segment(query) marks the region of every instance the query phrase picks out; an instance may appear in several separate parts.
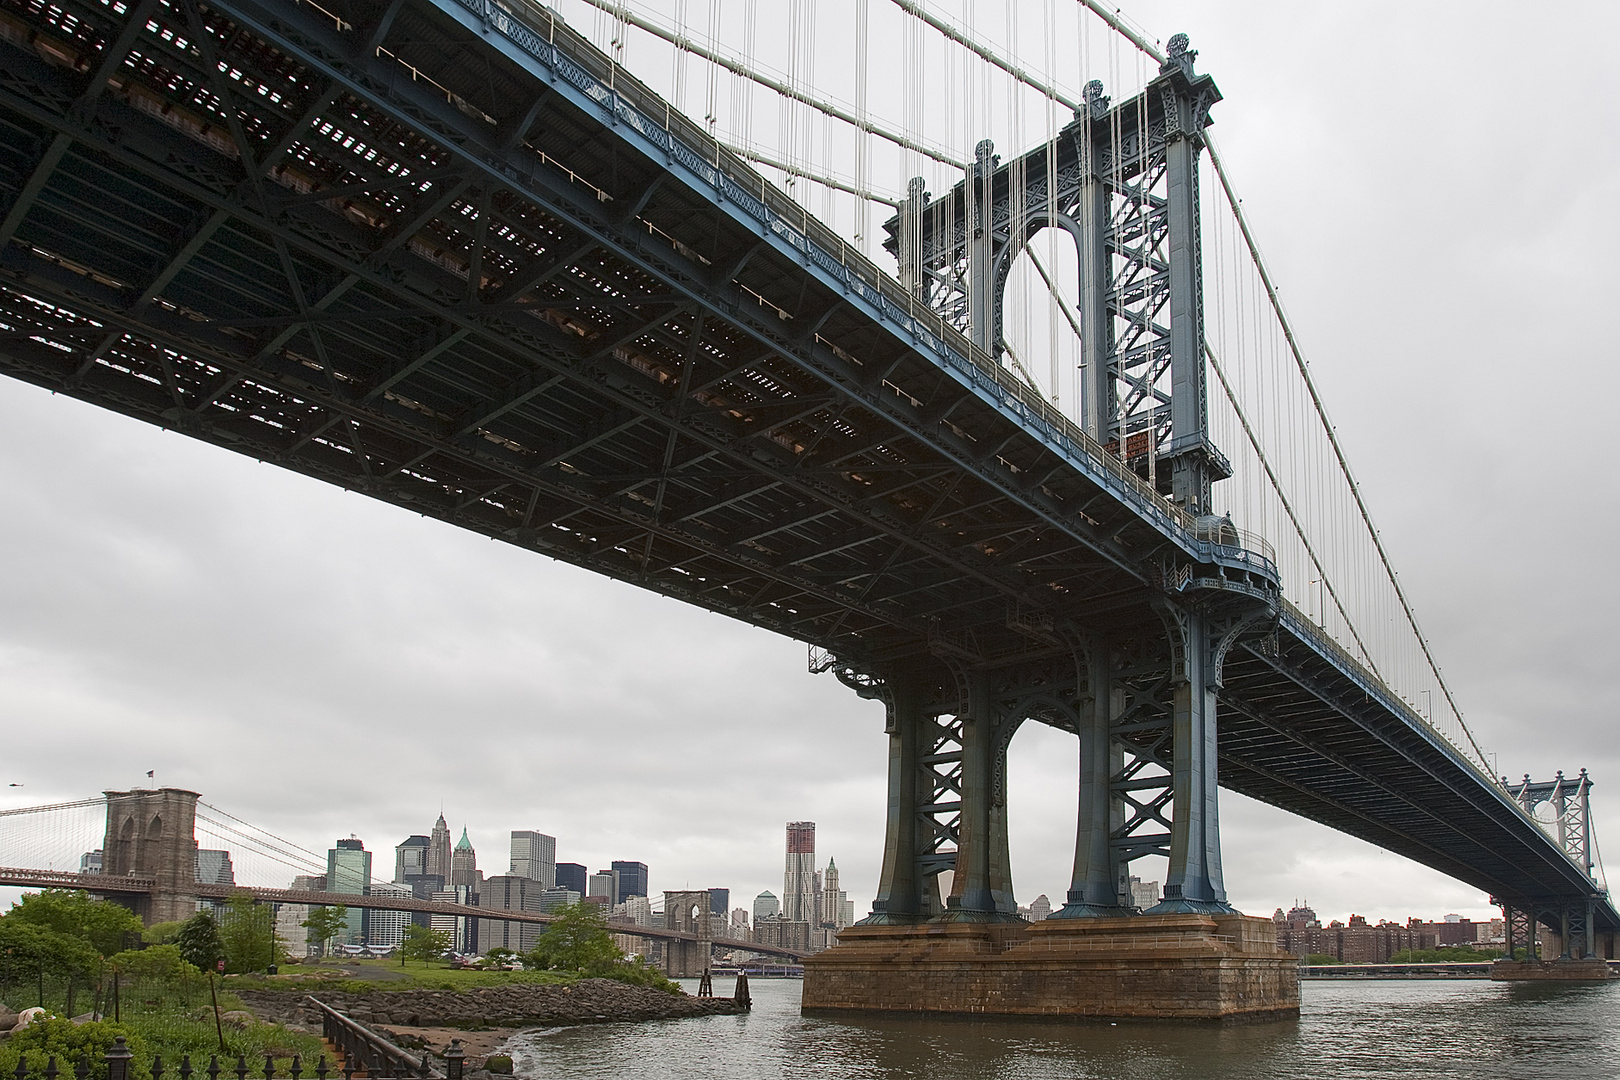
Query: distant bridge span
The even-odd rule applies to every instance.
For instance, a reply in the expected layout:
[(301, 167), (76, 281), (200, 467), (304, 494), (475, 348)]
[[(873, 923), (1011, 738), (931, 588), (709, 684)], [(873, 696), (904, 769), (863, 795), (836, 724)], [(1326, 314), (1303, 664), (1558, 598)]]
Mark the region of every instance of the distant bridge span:
[[(329, 906), (458, 916), (484, 920), (546, 925), (556, 920), (552, 915), (425, 900), (326, 892), (197, 883), (187, 888), (190, 894), (200, 898), (223, 900), (246, 893), (259, 903)], [(152, 896), (157, 890), (156, 878), (38, 870), (0, 866), (0, 886), (75, 889), (103, 896)], [(716, 947), (801, 960), (810, 953), (728, 938), (702, 938), (692, 933), (623, 923), (608, 919), (608, 929), (615, 934), (664, 941), (697, 942), (704, 941)]]

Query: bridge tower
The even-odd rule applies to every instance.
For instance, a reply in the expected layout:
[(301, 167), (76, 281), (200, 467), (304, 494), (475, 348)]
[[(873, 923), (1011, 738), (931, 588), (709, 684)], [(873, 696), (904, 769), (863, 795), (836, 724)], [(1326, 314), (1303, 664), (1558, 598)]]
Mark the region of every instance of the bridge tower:
[(672, 978), (695, 978), (701, 976), (710, 966), (712, 946), (710, 940), (710, 893), (705, 890), (664, 891), (665, 929), (697, 935), (698, 940), (669, 940), (664, 943), (665, 973)]
[[(1176, 35), (1157, 77), (1132, 100), (1112, 106), (1099, 82), (1088, 85), (1084, 107), (1051, 143), (1004, 164), (983, 141), (964, 181), (937, 198), (912, 181), (907, 202), (887, 226), (904, 285), (993, 359), (1003, 354), (1003, 290), (1015, 259), (1044, 227), (1066, 231), (1078, 248), (1083, 431), (1182, 511), (1208, 553), (1186, 560), (1167, 555), (1148, 567), (1149, 593), (1129, 611), (1080, 596), (1071, 611), (1007, 612), (1007, 626), (1029, 639), (1019, 656), (988, 656), (941, 622), (922, 657), (857, 658), (812, 651), (812, 670), (832, 670), (856, 692), (885, 702), (890, 743), (888, 816), (882, 876), (871, 916), (806, 965), (805, 1007), (975, 1010), (987, 987), (1006, 980), (999, 1007), (1008, 1012), (1210, 1016), (1297, 1011), (1297, 973), (1277, 949), (1269, 921), (1240, 916), (1227, 901), (1222, 871), (1217, 794), (1217, 696), (1224, 659), (1239, 639), (1268, 639), (1281, 602), (1275, 575), (1232, 575), (1222, 563), (1246, 548), (1233, 523), (1212, 514), (1212, 487), (1232, 470), (1209, 438), (1197, 167), (1211, 108), (1221, 97), (1210, 76), (1197, 73), (1186, 36)], [(1063, 908), (1030, 926), (1017, 917), (1008, 856), (1006, 758), (1009, 741), (1028, 718), (1073, 731), (1081, 742), (1074, 874)], [(1151, 854), (1169, 858), (1163, 901), (1144, 913), (1134, 907), (1128, 883), (1130, 861)], [(1177, 941), (1175, 975), (1139, 943)], [(1169, 978), (1183, 1001), (1170, 1012), (1147, 999)]]
[[(1595, 912), (1605, 898), (1606, 888), (1598, 879), (1590, 809), (1591, 780), (1584, 768), (1574, 779), (1559, 771), (1553, 781), (1534, 782), (1527, 773), (1518, 785), (1502, 780), (1507, 793), (1550, 834), (1585, 875), (1591, 886), (1587, 894), (1560, 897), (1500, 896), (1492, 898), (1503, 910), (1508, 958), (1493, 967), (1493, 978), (1506, 980), (1555, 978), (1572, 979), (1608, 979), (1607, 960), (1615, 957), (1614, 934), (1599, 934)], [(1553, 964), (1543, 964), (1539, 927), (1549, 926), (1558, 945)], [(1527, 954), (1524, 963), (1513, 963), (1513, 955), (1522, 947)]]
[(195, 836), (195, 816), (199, 793), (175, 788), (106, 791), (107, 813), (103, 850), (104, 875), (153, 879), (152, 893), (135, 901), (135, 909), (147, 925), (188, 918), (197, 911), (195, 890), (198, 846)]

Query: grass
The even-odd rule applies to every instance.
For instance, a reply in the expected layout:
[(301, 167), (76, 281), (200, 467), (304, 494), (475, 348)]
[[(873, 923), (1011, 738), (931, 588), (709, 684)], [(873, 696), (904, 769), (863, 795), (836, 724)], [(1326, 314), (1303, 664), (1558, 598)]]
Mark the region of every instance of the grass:
[(227, 984), (247, 988), (318, 994), (322, 991), (363, 992), (381, 992), (415, 990), (457, 990), (525, 984), (534, 985), (554, 985), (575, 982), (574, 974), (553, 971), (484, 971), (452, 968), (443, 963), (415, 961), (402, 965), (397, 961), (371, 959), (348, 961), (341, 964), (309, 964), (285, 967), (279, 976), (243, 975), (227, 977)]

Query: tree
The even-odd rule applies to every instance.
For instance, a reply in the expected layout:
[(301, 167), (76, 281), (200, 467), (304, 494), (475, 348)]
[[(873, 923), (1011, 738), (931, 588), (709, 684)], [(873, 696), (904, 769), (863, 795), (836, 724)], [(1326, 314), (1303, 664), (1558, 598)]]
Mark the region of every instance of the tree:
[(615, 944), (608, 930), (604, 913), (599, 905), (581, 902), (559, 908), (554, 914), (554, 919), (531, 952), (524, 957), (526, 965), (542, 968), (593, 974), (604, 973), (624, 963), (624, 955)]
[(320, 949), (323, 956), (327, 953), (330, 942), (335, 937), (346, 930), (348, 923), (348, 908), (342, 904), (334, 906), (319, 906), (311, 909), (309, 915), (300, 925), (308, 930), (310, 938)]
[(128, 909), (109, 901), (92, 900), (83, 890), (46, 889), (38, 893), (26, 893), (3, 918), (37, 926), (86, 941), (102, 956), (109, 956), (126, 948), (126, 935), (140, 936), (142, 929), (140, 919)]
[(208, 912), (201, 910), (182, 925), (176, 940), (181, 956), (188, 962), (201, 969), (211, 971), (215, 969), (219, 960), (225, 959), (225, 949), (216, 922)]
[(41, 977), (88, 975), (96, 970), (100, 957), (92, 945), (83, 939), (42, 926), (20, 921), (8, 916), (0, 919), (0, 983), (9, 983)]
[(452, 945), (451, 934), (447, 931), (435, 931), (418, 924), (413, 923), (405, 927), (404, 937), (399, 951), (402, 967), (407, 960), (427, 961), (441, 959), (450, 952)]
[(242, 890), (232, 893), (220, 924), (219, 933), (228, 972), (238, 973), (264, 970), (284, 958), (281, 943), (275, 933), (273, 911), (269, 906), (256, 904), (252, 893)]

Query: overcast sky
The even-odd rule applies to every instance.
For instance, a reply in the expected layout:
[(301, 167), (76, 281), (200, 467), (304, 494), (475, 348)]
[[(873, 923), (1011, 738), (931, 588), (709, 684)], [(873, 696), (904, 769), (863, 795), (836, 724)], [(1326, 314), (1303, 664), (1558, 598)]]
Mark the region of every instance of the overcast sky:
[[(57, 802), (158, 779), (319, 852), (354, 833), (391, 869), (393, 845), (444, 813), (457, 834), (466, 825), (486, 873), (504, 872), (508, 831), (535, 828), (558, 837), (558, 858), (597, 868), (616, 858), (649, 863), (652, 889), (727, 886), (736, 905), (782, 883), (784, 822), (816, 820), (819, 862), (835, 856), (859, 915), (869, 910), (882, 848), (884, 743), (881, 709), (806, 671), (804, 646), (13, 381), (0, 382), (0, 717), (6, 806)], [(1603, 323), (1619, 292), (1620, 123), (1606, 49), (1620, 30), (1620, 5), (1198, 3), (1137, 0), (1126, 11), (1158, 37), (1185, 30), (1226, 96), (1216, 113), (1221, 145), (1384, 537), (1463, 710), (1504, 774), (1593, 771), (1598, 830), (1620, 852), (1620, 754), (1614, 740), (1617, 582), (1612, 545), (1620, 524), (1608, 401), (1620, 392), (1614, 336)], [(1228, 893), (1256, 915), (1307, 897), (1323, 918), (1491, 915), (1478, 891), (1302, 820), (1226, 793), (1222, 805)], [(1012, 744), (1013, 879), (1020, 902), (1067, 889), (1074, 825), (1074, 737), (1029, 725)]]

